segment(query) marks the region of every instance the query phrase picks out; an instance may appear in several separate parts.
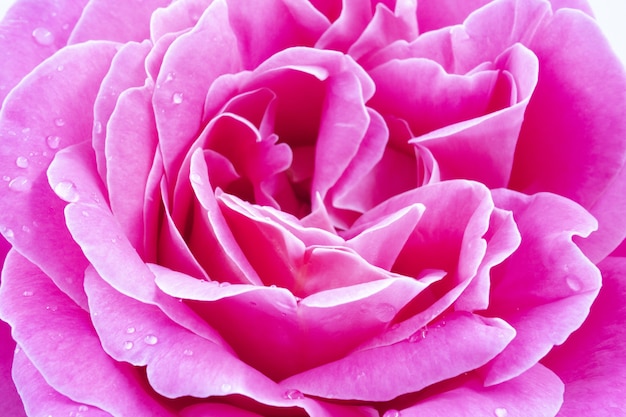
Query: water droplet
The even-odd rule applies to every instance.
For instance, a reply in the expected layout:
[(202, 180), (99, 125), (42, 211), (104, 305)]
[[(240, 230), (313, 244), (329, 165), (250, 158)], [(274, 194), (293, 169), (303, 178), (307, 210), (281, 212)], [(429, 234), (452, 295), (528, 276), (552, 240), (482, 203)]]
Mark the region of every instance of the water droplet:
[(89, 212), (85, 210), (84, 209), (81, 213), (83, 217), (89, 217)]
[(172, 96), (172, 102), (175, 104), (181, 104), (183, 101), (183, 93), (177, 92), (175, 92)]
[(175, 78), (175, 74), (173, 72), (169, 72), (166, 76), (165, 82), (170, 82), (174, 80)]
[(68, 181), (60, 181), (54, 188), (54, 192), (62, 199), (67, 202), (72, 203), (77, 202), (80, 198), (75, 186), (72, 182)]
[(56, 70), (60, 72), (64, 70), (64, 65), (58, 65), (56, 69)]
[(57, 311), (58, 307), (56, 306), (46, 306), (46, 310), (52, 311), (53, 312)]
[(28, 160), (26, 157), (20, 156), (16, 159), (16, 165), (20, 168), (27, 168), (29, 164)]
[(383, 415), (383, 417), (400, 417), (401, 415), (400, 411), (393, 409), (389, 409), (391, 410), (387, 410)]
[(11, 180), (11, 178), (9, 176), (5, 175), (1, 178), (6, 182), (7, 182)]
[(27, 290), (22, 293), (24, 297), (29, 297), (33, 295), (33, 291), (32, 291)]
[(190, 181), (198, 185), (202, 185), (202, 179), (199, 173), (192, 173), (190, 176)]
[(101, 122), (100, 121), (96, 121), (94, 124), (94, 132), (97, 134), (101, 134), (103, 129), (103, 126)]
[(126, 329), (126, 333), (128, 334), (132, 334), (135, 333), (136, 330), (135, 327), (130, 327)]
[(377, 305), (374, 309), (374, 313), (377, 319), (383, 322), (388, 322), (392, 320), (396, 313), (396, 309), (390, 304), (386, 303), (382, 303)]
[(425, 326), (410, 336), (408, 339), (409, 342), (412, 343), (418, 342), (423, 340), (427, 337), (428, 330)]
[(46, 137), (46, 141), (49, 148), (54, 149), (58, 149), (60, 144), (60, 137), (58, 136), (51, 136), (53, 135)]
[(65, 125), (66, 122), (65, 121), (63, 118), (57, 118), (54, 120), (54, 124), (58, 127), (61, 127)]
[(27, 127), (25, 128), (23, 128), (22, 131), (23, 134), (28, 135), (30, 133), (31, 129)]
[(30, 233), (31, 229), (27, 225), (23, 225), (21, 228), (22, 231), (26, 233)]
[(27, 178), (22, 176), (19, 176), (10, 181), (9, 186), (10, 189), (20, 192), (29, 190), (31, 186), (30, 183)]
[(231, 285), (229, 282), (221, 282), (220, 284), (219, 282), (219, 287), (227, 287)]
[(134, 347), (134, 343), (131, 341), (125, 341), (123, 345), (123, 348), (126, 350), (130, 350)]
[(579, 292), (582, 288), (582, 285), (580, 279), (576, 276), (572, 275), (568, 275), (566, 278), (566, 282), (570, 289), (575, 292)]
[(183, 353), (186, 356), (191, 356), (193, 355), (193, 351), (189, 349), (185, 349)]
[(285, 391), (283, 395), (284, 398), (293, 400), (300, 399), (304, 399), (305, 397), (303, 393), (298, 390), (294, 389), (290, 389), (286, 391)]
[(67, 23), (65, 24), (63, 24), (62, 27), (63, 30), (68, 30), (69, 28), (69, 24)]
[(8, 239), (12, 239), (14, 238), (14, 234), (13, 230), (4, 226), (3, 225), (1, 229), (0, 229), (3, 235)]
[(225, 383), (221, 385), (221, 391), (226, 393), (231, 391), (232, 390), (232, 386), (230, 384), (226, 383)]
[(89, 407), (85, 405), (82, 405), (78, 407), (78, 411), (81, 412), (85, 412), (89, 410)]
[(497, 408), (494, 410), (495, 416), (500, 417), (506, 417), (508, 416), (508, 412), (505, 408), (499, 407), (501, 408)]
[(54, 41), (54, 36), (47, 28), (39, 27), (33, 30), (32, 35), (35, 41), (39, 44), (43, 46), (47, 46), (51, 45)]
[(154, 335), (150, 334), (151, 335), (147, 335), (144, 339), (144, 342), (149, 345), (154, 345), (158, 342), (158, 338)]

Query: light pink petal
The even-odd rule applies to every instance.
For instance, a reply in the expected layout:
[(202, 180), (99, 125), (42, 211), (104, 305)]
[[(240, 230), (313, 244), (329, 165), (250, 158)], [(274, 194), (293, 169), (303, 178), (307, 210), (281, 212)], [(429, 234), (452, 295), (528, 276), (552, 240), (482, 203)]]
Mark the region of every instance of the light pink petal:
[(117, 359), (140, 365), (147, 365), (147, 377), (152, 387), (161, 394), (169, 398), (188, 396), (203, 398), (211, 396), (243, 395), (260, 403), (276, 407), (296, 407), (314, 410), (319, 407), (314, 400), (288, 392), (255, 369), (247, 365), (222, 347), (177, 325), (154, 307), (123, 295), (114, 290), (92, 269), (87, 269), (85, 281), (94, 323), (107, 352)]
[[(114, 361), (104, 352), (90, 320), (89, 314), (75, 304), (55, 286), (48, 276), (16, 252), (12, 250), (6, 260), (0, 293), (0, 316), (14, 327), (13, 334), (21, 349), (54, 391), (77, 402), (91, 405), (118, 415), (129, 413), (136, 415), (172, 416), (146, 393), (132, 370)], [(37, 391), (22, 398), (36, 401)], [(36, 383), (38, 375), (27, 370), (27, 375), (34, 376)], [(28, 380), (19, 384), (29, 386)]]
[(64, 0), (60, 1), (42, 0), (23, 0), (15, 2), (12, 8), (8, 10), (0, 25), (0, 60), (2, 67), (0, 74), (0, 105), (11, 89), (21, 81), (23, 77), (44, 60), (66, 45), (70, 33), (80, 16), (87, 0)]
[(545, 193), (527, 196), (506, 190), (500, 190), (493, 195), (497, 207), (512, 211), (521, 236), (520, 248), (504, 262), (493, 270), (490, 306), (487, 313), (505, 319), (516, 329), (517, 335), (512, 344), (486, 367), (486, 385), (493, 385), (507, 380), (520, 374), (531, 367), (555, 345), (563, 343), (571, 333), (583, 323), (598, 292), (601, 284), (600, 272), (572, 241), (574, 234), (585, 238), (596, 226), (596, 222), (585, 210), (572, 201), (556, 195)]
[[(204, 100), (212, 82), (222, 74), (236, 72), (242, 69), (235, 36), (228, 20), (228, 10), (225, 0), (215, 0), (206, 10), (193, 30), (182, 35), (173, 42), (165, 54), (156, 83), (153, 101), (157, 127), (167, 176), (174, 178), (182, 162), (185, 152), (201, 129)], [(215, 60), (216, 55), (221, 58)]]
[(91, 109), (101, 80), (108, 69), (111, 60), (116, 51), (114, 44), (106, 42), (94, 42), (65, 48), (41, 65), (21, 82), (20, 86), (13, 90), (4, 103), (0, 116), (0, 135), (4, 138), (0, 143), (0, 230), (22, 254), (46, 272), (62, 290), (81, 306), (86, 306), (86, 300), (82, 287), (82, 272), (86, 265), (86, 260), (68, 233), (62, 214), (64, 204), (51, 190), (45, 175), (45, 171), (55, 153), (60, 149), (90, 137), (92, 129), (92, 118), (85, 116), (85, 109)]
[(83, 11), (81, 17), (73, 31), (68, 43), (73, 44), (94, 40), (110, 40), (125, 43), (131, 41), (142, 41), (150, 38), (149, 25), (152, 12), (157, 8), (168, 5), (171, 0), (142, 0), (137, 2), (100, 0), (90, 0)]
[(105, 150), (107, 165), (107, 187), (111, 210), (116, 219), (120, 222), (126, 236), (139, 253), (143, 255), (144, 237), (143, 205), (137, 203), (143, 200), (146, 190), (147, 179), (153, 162), (158, 140), (151, 103), (152, 89), (147, 87), (129, 89), (122, 93), (108, 123)]
[(228, 9), (229, 19), (236, 37), (244, 69), (254, 69), (262, 62), (278, 52), (293, 46), (312, 46), (328, 26), (328, 21), (306, 0), (269, 0), (262, 3), (251, 3), (246, 0), (228, 0)]
[(461, 386), (435, 395), (429, 396), (415, 405), (401, 410), (401, 416), (411, 417), (488, 416), (500, 417), (513, 416), (554, 417), (558, 411), (563, 401), (563, 384), (557, 375), (541, 365), (535, 365), (523, 374), (509, 381), (490, 387), (484, 387), (480, 380), (470, 380)]
[(566, 8), (577, 9), (583, 12), (592, 17), (593, 17), (593, 11), (588, 1), (586, 0), (550, 0), (551, 5), (553, 10), (555, 11), (562, 8)]
[(550, 24), (538, 33), (530, 45), (539, 58), (541, 74), (537, 88), (529, 105), (520, 136), (511, 183), (512, 188), (528, 193), (543, 191), (553, 192), (572, 199), (586, 208), (598, 219), (600, 230), (580, 245), (593, 261), (599, 261), (617, 246), (626, 236), (626, 218), (622, 215), (626, 204), (626, 194), (621, 191), (626, 181), (626, 140), (626, 119), (622, 110), (626, 107), (626, 72), (597, 25), (591, 18), (575, 10), (563, 9), (556, 12)]
[(144, 68), (144, 62), (151, 49), (149, 42), (140, 43), (130, 42), (121, 47), (113, 59), (107, 74), (99, 85), (99, 90), (93, 108), (93, 114), (94, 120), (91, 138), (96, 155), (98, 172), (104, 182), (106, 178), (106, 162), (105, 144), (107, 136), (108, 123), (119, 99), (119, 95), (129, 88), (143, 86), (146, 79), (146, 72)]
[(421, 33), (438, 29), (449, 26), (460, 24), (473, 12), (483, 6), (491, 2), (493, 0), (465, 0), (460, 2), (456, 0), (419, 0), (417, 11), (418, 27)]
[(602, 272), (602, 288), (584, 324), (568, 338), (564, 345), (555, 348), (543, 362), (555, 372), (565, 383), (565, 402), (558, 417), (571, 417), (589, 415), (600, 417), (619, 416), (626, 408), (626, 400), (623, 394), (625, 389), (626, 369), (623, 365), (626, 360), (626, 335), (623, 324), (626, 319), (626, 310), (624, 301), (626, 296), (625, 278), (626, 274), (626, 259), (610, 257), (599, 265)]
[(0, 403), (0, 414), (8, 416), (25, 417), (24, 406), (17, 391), (12, 378), (11, 372), (16, 344), (11, 335), (11, 327), (6, 323), (0, 320), (0, 396), (3, 400)]
[(169, 33), (176, 33), (194, 27), (205, 10), (209, 7), (213, 0), (178, 0), (170, 3), (167, 7), (163, 7), (155, 10), (152, 14), (150, 22), (150, 28), (151, 40), (155, 43), (165, 36)]
[[(76, 402), (52, 388), (45, 380), (41, 374), (20, 348), (15, 355), (15, 359), (13, 363), (13, 377), (26, 406), (26, 412), (31, 416), (65, 415), (91, 417), (109, 417), (113, 415), (92, 405), (88, 405)], [(21, 415), (19, 412), (3, 414), (9, 416), (16, 416), (25, 415), (23, 405)]]
[(387, 401), (404, 394), (418, 391), (431, 385), (474, 369), (490, 360), (506, 346), (514, 336), (515, 331), (502, 320), (483, 318), (466, 313), (455, 313), (447, 322), (445, 326), (429, 329), (425, 337), (412, 338), (392, 345), (355, 352), (337, 361), (323, 365), (281, 381), (282, 386), (295, 388), (306, 394), (327, 398), (348, 400)]
[[(525, 111), (537, 81), (538, 71), (538, 61), (532, 52), (518, 44), (500, 55), (494, 65), (498, 75), (491, 86), (487, 95), (489, 102), (483, 110), (485, 115), (469, 121), (448, 126), (410, 141), (429, 149), (437, 161), (442, 179), (459, 178), (478, 180), (492, 189), (507, 186), (512, 168), (516, 146)], [(476, 101), (469, 99), (467, 104), (477, 105)], [(426, 109), (426, 116), (432, 116)]]
[(69, 202), (65, 210), (66, 223), (74, 239), (80, 246), (83, 253), (104, 279), (122, 293), (159, 308), (175, 322), (218, 344), (222, 343), (220, 336), (190, 311), (187, 307), (164, 295), (155, 287), (153, 275), (124, 235), (121, 227), (104, 203), (98, 178), (94, 176), (95, 162), (93, 158), (93, 151), (87, 143), (65, 149), (57, 154), (48, 171), (50, 183), (60, 197)]

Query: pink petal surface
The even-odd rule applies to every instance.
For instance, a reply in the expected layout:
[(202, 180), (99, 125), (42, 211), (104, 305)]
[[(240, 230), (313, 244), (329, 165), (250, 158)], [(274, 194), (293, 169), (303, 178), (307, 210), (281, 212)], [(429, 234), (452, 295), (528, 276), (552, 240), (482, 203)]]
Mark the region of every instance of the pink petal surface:
[(155, 10), (152, 14), (150, 22), (150, 38), (155, 45), (163, 36), (184, 31), (192, 27), (197, 23), (205, 9), (209, 7), (213, 0), (178, 0), (180, 1), (171, 2), (167, 7), (163, 7)]
[(48, 0), (22, 0), (16, 2), (4, 17), (0, 26), (0, 59), (3, 69), (0, 75), (0, 102), (1, 104), (11, 89), (21, 81), (23, 77), (40, 63), (66, 44), (72, 29), (79, 18), (87, 0), (52, 1)]
[(593, 261), (601, 260), (625, 238), (626, 230), (623, 209), (626, 205), (624, 193), (618, 192), (624, 184), (626, 156), (626, 119), (617, 109), (626, 107), (626, 74), (623, 65), (611, 51), (610, 46), (593, 20), (581, 12), (565, 9), (556, 12), (552, 21), (538, 33), (530, 45), (537, 55), (540, 63), (540, 76), (538, 86), (529, 106), (521, 133), (511, 183), (512, 188), (526, 192), (551, 191), (572, 199), (588, 209), (598, 220), (601, 229), (580, 245)]
[(121, 46), (111, 62), (109, 70), (99, 86), (98, 93), (93, 108), (93, 129), (91, 137), (96, 156), (98, 171), (104, 182), (106, 178), (106, 158), (105, 145), (107, 138), (108, 123), (119, 99), (119, 95), (129, 88), (143, 86), (146, 78), (146, 72), (144, 68), (144, 62), (151, 49), (149, 42), (138, 43), (130, 42)]
[(543, 362), (553, 370), (565, 382), (565, 401), (558, 417), (573, 417), (587, 415), (606, 417), (620, 415), (626, 407), (626, 401), (622, 395), (625, 389), (626, 371), (623, 365), (626, 358), (625, 332), (623, 324), (626, 319), (626, 309), (623, 301), (626, 291), (624, 278), (626, 273), (626, 258), (609, 257), (599, 265), (603, 276), (602, 288), (585, 323), (561, 346), (555, 348)]
[(47, 273), (61, 289), (80, 305), (85, 306), (86, 301), (82, 287), (82, 272), (86, 264), (84, 257), (67, 231), (62, 215), (63, 203), (52, 191), (45, 176), (45, 171), (55, 153), (60, 149), (90, 137), (92, 123), (90, 117), (75, 117), (84, 114), (84, 110), (93, 107), (99, 81), (104, 75), (116, 50), (114, 44), (106, 42), (94, 42), (65, 48), (41, 65), (23, 80), (18, 88), (14, 89), (7, 98), (0, 113), (0, 134), (5, 139), (0, 144), (0, 164), (3, 180), (0, 184), (0, 223), (3, 233), (20, 252)]
[(382, 401), (390, 400), (400, 395), (418, 391), (428, 386), (471, 370), (487, 362), (503, 349), (514, 338), (515, 330), (499, 319), (488, 319), (466, 313), (455, 313), (446, 320), (446, 325), (429, 330), (427, 336), (407, 340), (387, 346), (355, 352), (337, 361), (329, 363), (291, 377), (281, 382), (283, 386), (294, 387), (306, 394), (327, 398), (351, 400)]
[[(66, 415), (90, 417), (109, 417), (113, 415), (93, 406), (74, 401), (57, 391), (49, 385), (37, 369), (20, 348), (15, 355), (15, 359), (13, 363), (13, 374), (16, 385), (26, 405), (26, 411), (30, 416), (41, 415)], [(9, 414), (4, 414), (8, 416), (19, 416), (20, 414), (16, 412)]]
[(14, 353), (16, 347), (16, 343), (11, 336), (11, 328), (7, 323), (0, 321), (0, 395), (3, 400), (0, 404), (0, 414), (8, 416), (22, 417), (26, 416), (22, 402), (19, 396), (11, 376)]
[(151, 14), (156, 8), (166, 6), (171, 0), (144, 0), (136, 2), (99, 0), (89, 0), (82, 14), (73, 31), (68, 43), (73, 44), (94, 40), (108, 40), (122, 42), (136, 41), (140, 42), (150, 38), (149, 27)]
[[(156, 416), (172, 416), (144, 392), (131, 369), (116, 362), (103, 352), (98, 338), (93, 328), (88, 314), (75, 304), (55, 286), (49, 278), (36, 267), (16, 252), (11, 251), (5, 263), (0, 294), (0, 316), (14, 327), (13, 336), (24, 353), (51, 387), (58, 393), (75, 401), (107, 410), (114, 414), (124, 414), (141, 415), (147, 413)], [(31, 391), (28, 399), (35, 401), (30, 395), (39, 395)], [(94, 379), (98, 380), (99, 384), (93, 384)]]
[(497, 207), (512, 211), (521, 235), (521, 244), (518, 250), (499, 266), (495, 268), (492, 277), (491, 299), (488, 313), (504, 319), (516, 329), (517, 334), (511, 345), (486, 367), (486, 384), (493, 385), (507, 380), (530, 368), (554, 346), (563, 343), (569, 335), (583, 323), (601, 285), (601, 277), (598, 270), (572, 241), (572, 236), (576, 235), (584, 237), (593, 231), (597, 223), (585, 210), (572, 201), (556, 195), (545, 193), (527, 196), (506, 190), (500, 190), (493, 194)]
[(449, 390), (442, 393), (430, 396), (416, 405), (401, 410), (401, 416), (414, 417), (428, 416), (437, 417), (460, 416), (497, 416), (554, 417), (563, 401), (563, 383), (552, 371), (538, 364), (519, 376), (509, 381), (490, 387), (484, 387), (480, 380), (469, 380), (460, 387)]

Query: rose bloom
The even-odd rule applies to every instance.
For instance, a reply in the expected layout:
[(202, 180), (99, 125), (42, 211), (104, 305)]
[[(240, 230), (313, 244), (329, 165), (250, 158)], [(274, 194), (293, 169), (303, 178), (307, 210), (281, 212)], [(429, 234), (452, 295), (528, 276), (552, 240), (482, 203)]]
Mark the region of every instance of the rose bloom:
[(4, 262), (0, 291), (2, 386), (2, 415), (62, 416), (403, 416), (624, 416), (626, 381), (626, 264), (620, 244), (626, 235), (626, 74), (582, 0), (256, 0), (20, 0), (8, 13), (1, 27), (0, 230), (11, 246)]

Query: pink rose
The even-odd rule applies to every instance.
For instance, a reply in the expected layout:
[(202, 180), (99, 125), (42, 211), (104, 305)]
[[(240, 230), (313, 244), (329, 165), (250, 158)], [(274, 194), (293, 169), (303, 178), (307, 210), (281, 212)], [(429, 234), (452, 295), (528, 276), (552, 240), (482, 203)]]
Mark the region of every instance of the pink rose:
[[(626, 117), (626, 74), (581, 0), (419, 1), (242, 0), (20, 1), (8, 14), (2, 25), (0, 91), (4, 98), (0, 115), (0, 230), (12, 246), (5, 260), (0, 291), (0, 317), (11, 326), (15, 352), (2, 349), (3, 370), (12, 367), (12, 378), (27, 415), (120, 416), (564, 416), (612, 416), (624, 409), (626, 293), (624, 247), (609, 256), (626, 237)], [(3, 396), (15, 411), (17, 398), (10, 384), (2, 384)]]

